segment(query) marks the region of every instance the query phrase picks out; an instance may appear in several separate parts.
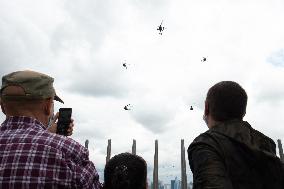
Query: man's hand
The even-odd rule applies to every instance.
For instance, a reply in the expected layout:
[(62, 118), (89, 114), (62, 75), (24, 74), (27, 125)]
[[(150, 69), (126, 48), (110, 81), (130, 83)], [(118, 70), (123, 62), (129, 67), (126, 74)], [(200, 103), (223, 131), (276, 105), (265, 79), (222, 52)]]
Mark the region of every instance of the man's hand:
[[(57, 121), (59, 116), (59, 112), (57, 112), (54, 117), (52, 121), (52, 123), (50, 127), (49, 126), (48, 131), (52, 133), (56, 133), (57, 131)], [(74, 122), (74, 121), (71, 117), (71, 124), (70, 122), (69, 127), (67, 131), (67, 136), (71, 136), (73, 132)]]

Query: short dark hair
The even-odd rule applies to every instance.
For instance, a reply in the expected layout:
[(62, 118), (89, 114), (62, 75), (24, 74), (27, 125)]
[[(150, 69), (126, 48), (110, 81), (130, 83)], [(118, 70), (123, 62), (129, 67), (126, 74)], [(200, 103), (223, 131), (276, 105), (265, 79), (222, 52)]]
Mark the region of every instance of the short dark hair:
[(248, 99), (247, 95), (245, 91), (238, 83), (231, 81), (223, 81), (216, 84), (209, 89), (207, 95), (206, 100), (209, 105), (209, 111), (213, 119), (217, 121), (225, 121), (233, 119), (242, 119), (246, 112), (247, 100)]
[(144, 159), (139, 156), (128, 153), (122, 153), (115, 156), (109, 160), (105, 166), (104, 175), (104, 188), (107, 189), (146, 189), (147, 169), (147, 165)]

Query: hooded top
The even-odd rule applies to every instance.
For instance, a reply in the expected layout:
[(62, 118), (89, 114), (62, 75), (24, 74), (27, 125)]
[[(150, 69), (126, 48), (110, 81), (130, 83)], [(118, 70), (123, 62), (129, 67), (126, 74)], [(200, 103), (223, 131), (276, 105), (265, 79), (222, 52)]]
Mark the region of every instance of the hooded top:
[(251, 127), (249, 123), (241, 120), (232, 120), (230, 121), (224, 122), (213, 127), (206, 132), (198, 136), (191, 144), (188, 149), (188, 156), (190, 167), (193, 173), (194, 189), (205, 188), (221, 188), (228, 189), (232, 188), (237, 189), (283, 189), (283, 165), (280, 160), (276, 155), (276, 146), (273, 140)]

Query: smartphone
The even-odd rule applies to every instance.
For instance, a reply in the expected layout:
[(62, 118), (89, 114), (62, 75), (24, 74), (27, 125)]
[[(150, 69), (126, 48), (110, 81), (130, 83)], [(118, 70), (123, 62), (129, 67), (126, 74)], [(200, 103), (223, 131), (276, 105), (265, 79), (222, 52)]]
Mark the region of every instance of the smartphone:
[(68, 132), (67, 134), (67, 131), (69, 127), (70, 122), (71, 124), (72, 108), (60, 108), (59, 111), (59, 115), (57, 125), (57, 134), (58, 134), (62, 135), (67, 136)]

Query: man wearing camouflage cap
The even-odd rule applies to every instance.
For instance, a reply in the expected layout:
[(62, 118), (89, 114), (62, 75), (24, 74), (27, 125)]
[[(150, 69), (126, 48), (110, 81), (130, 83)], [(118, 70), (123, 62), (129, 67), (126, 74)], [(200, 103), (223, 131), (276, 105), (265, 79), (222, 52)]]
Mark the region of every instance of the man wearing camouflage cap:
[[(101, 188), (99, 177), (94, 165), (89, 159), (88, 154), (88, 150), (75, 141), (70, 138), (56, 134), (57, 127), (56, 122), (58, 112), (53, 120), (54, 100), (64, 103), (57, 95), (53, 86), (54, 79), (44, 74), (32, 71), (19, 71), (3, 76), (0, 94), (2, 112), (6, 115), (6, 120), (1, 124), (0, 131), (0, 188), (20, 189), (25, 188), (92, 188), (96, 189)], [(68, 135), (72, 135), (73, 119), (68, 131)]]

